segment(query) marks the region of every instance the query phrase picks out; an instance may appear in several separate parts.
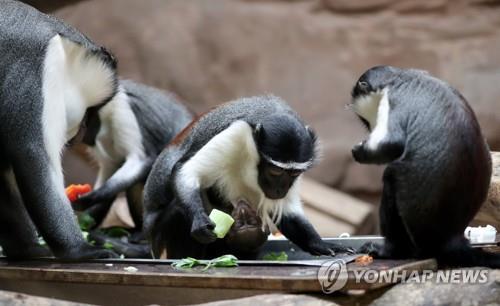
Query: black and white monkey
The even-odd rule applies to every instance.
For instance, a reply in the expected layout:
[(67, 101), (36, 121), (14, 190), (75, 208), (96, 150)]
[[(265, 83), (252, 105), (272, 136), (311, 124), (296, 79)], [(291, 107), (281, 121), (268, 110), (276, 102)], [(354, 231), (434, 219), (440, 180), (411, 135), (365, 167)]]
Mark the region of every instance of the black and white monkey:
[(96, 45), (75, 29), (52, 17), (41, 13), (32, 7), (16, 1), (0, 0), (0, 199), (0, 244), (9, 258), (28, 258), (47, 255), (46, 251), (37, 244), (37, 231), (41, 234), (55, 256), (68, 259), (108, 257), (115, 254), (87, 244), (75, 220), (71, 206), (65, 194), (60, 155), (66, 143), (75, 137), (86, 123), (86, 114), (99, 108), (115, 95), (117, 85), (116, 64), (112, 56), (103, 48)]
[(283, 100), (274, 96), (260, 96), (241, 99), (224, 104), (205, 114), (188, 126), (158, 158), (148, 178), (144, 191), (145, 216), (144, 221), (145, 230), (150, 234), (153, 253), (157, 256), (166, 248), (168, 258), (180, 258), (188, 256), (207, 258), (222, 255), (226, 251), (223, 238), (218, 240), (213, 232), (214, 226), (207, 214), (214, 208), (230, 213), (241, 198), (254, 206), (265, 227), (275, 224), (284, 235), (304, 250), (314, 254), (332, 254), (349, 250), (342, 246), (324, 242), (304, 216), (299, 195), (299, 180), (302, 173), (310, 168), (316, 161), (317, 140), (314, 133)]
[(360, 78), (352, 90), (352, 108), (370, 131), (369, 138), (351, 149), (354, 159), (360, 163), (375, 164), (388, 164), (383, 176), (384, 185), (380, 211), (381, 232), (387, 238), (384, 246), (371, 244), (365, 245), (361, 251), (368, 251), (379, 257), (396, 258), (415, 258), (436, 257), (441, 265), (464, 266), (481, 266), (500, 267), (500, 256), (472, 248), (464, 237), (464, 231), (486, 198), (491, 176), (491, 163), (489, 149), (484, 139), (474, 113), (462, 95), (448, 84), (420, 70), (409, 70), (386, 66), (379, 66), (368, 70)]
[(130, 211), (137, 228), (142, 230), (142, 217), (143, 213), (142, 192), (146, 179), (157, 156), (166, 146), (193, 118), (192, 114), (178, 100), (174, 95), (145, 85), (126, 80), (120, 80), (117, 94), (109, 102), (90, 117), (83, 142), (89, 146), (91, 154), (97, 162), (99, 167), (97, 179), (94, 185), (94, 191), (80, 197), (73, 205), (76, 209), (85, 209), (95, 220), (98, 225), (107, 213), (112, 203), (120, 192), (125, 192)]

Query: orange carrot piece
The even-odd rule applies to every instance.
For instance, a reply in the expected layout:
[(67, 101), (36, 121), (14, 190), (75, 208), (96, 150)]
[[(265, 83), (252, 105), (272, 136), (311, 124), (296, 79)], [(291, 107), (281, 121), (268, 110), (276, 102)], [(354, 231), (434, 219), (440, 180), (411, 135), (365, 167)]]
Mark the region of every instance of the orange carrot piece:
[(80, 196), (89, 192), (93, 190), (90, 184), (70, 184), (65, 190), (65, 192), (70, 202), (73, 202), (77, 200)]

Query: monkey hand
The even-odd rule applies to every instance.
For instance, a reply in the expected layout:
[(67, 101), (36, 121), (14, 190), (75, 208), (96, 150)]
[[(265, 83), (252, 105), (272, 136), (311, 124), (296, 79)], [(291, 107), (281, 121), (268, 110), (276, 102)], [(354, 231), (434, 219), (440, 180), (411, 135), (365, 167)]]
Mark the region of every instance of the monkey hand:
[[(64, 260), (73, 260), (90, 259), (113, 258), (119, 258), (118, 254), (110, 250), (101, 248), (96, 246), (90, 245), (86, 243), (78, 248), (74, 248), (68, 252), (64, 252), (61, 254), (56, 254), (57, 257)], [(58, 253), (60, 252), (55, 252)]]
[(79, 211), (85, 210), (97, 202), (94, 196), (94, 192), (89, 192), (89, 193), (82, 195), (78, 196), (75, 200), (71, 201), (71, 204), (74, 210)]
[(206, 214), (202, 214), (194, 217), (191, 229), (191, 236), (197, 241), (202, 244), (206, 244), (214, 242), (217, 238), (216, 234), (213, 231), (216, 225), (210, 220)]
[(322, 240), (313, 243), (308, 246), (307, 251), (313, 255), (326, 255), (335, 256), (337, 252), (338, 253), (344, 253), (353, 254), (357, 252), (352, 248), (344, 246), (339, 244), (331, 243), (326, 242)]
[(392, 248), (390, 243), (386, 242), (385, 244), (375, 243), (370, 241), (364, 244), (359, 248), (357, 253), (367, 254), (373, 257), (374, 258), (383, 258), (381, 259), (390, 258), (399, 258), (399, 256), (394, 252), (394, 248), (393, 247)]
[(355, 161), (359, 162), (360, 163), (368, 163), (368, 156), (365, 146), (366, 141), (364, 141), (356, 145), (352, 148), (352, 155)]

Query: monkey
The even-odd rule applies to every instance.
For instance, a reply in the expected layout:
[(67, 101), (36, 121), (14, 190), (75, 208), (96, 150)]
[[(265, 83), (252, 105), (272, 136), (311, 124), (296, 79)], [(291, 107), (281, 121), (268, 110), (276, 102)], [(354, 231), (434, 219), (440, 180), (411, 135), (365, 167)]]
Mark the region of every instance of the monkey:
[(101, 223), (118, 193), (125, 192), (130, 211), (137, 229), (142, 230), (142, 192), (146, 178), (150, 171), (153, 163), (157, 156), (173, 137), (183, 129), (193, 118), (192, 114), (174, 95), (161, 90), (128, 80), (120, 80), (118, 91), (111, 101), (96, 112), (89, 119), (89, 123), (82, 141), (88, 146), (91, 156), (98, 162), (98, 174), (93, 191), (80, 197), (77, 201), (73, 202), (73, 207), (78, 210), (85, 209), (95, 220), (97, 225)]
[(490, 152), (475, 115), (465, 98), (452, 86), (424, 71), (412, 69), (404, 69), (388, 66), (377, 66), (368, 70), (359, 78), (352, 90), (352, 108), (370, 132), (367, 139), (353, 147), (352, 154), (356, 161), (363, 164), (387, 164), (383, 176), (383, 190), (379, 213), (381, 234), (385, 237), (385, 245), (369, 243), (360, 248), (360, 252), (368, 252), (380, 258), (424, 258), (435, 257), (441, 266), (479, 266), (500, 267), (500, 256), (472, 248), (464, 236), (464, 231), (486, 198), (492, 171)]
[(267, 229), (275, 225), (288, 239), (309, 253), (333, 255), (337, 252), (351, 251), (345, 246), (324, 242), (304, 215), (299, 195), (299, 177), (317, 161), (318, 141), (316, 135), (282, 99), (271, 95), (238, 99), (219, 106), (203, 115), (184, 129), (158, 157), (146, 182), (144, 193), (144, 227), (150, 238), (153, 254), (157, 257), (165, 247), (169, 258), (182, 258), (188, 256), (199, 258), (211, 258), (225, 253), (224, 242), (213, 234), (214, 225), (207, 215), (213, 207), (230, 214), (240, 199), (251, 204)]
[(270, 231), (266, 229), (262, 230), (262, 219), (257, 215), (257, 211), (247, 202), (240, 200), (234, 208), (231, 215), (234, 220), (234, 223), (225, 237), (225, 242), (230, 253), (244, 253), (238, 257), (254, 258), (262, 245), (266, 242)]
[[(12, 259), (35, 258), (52, 254), (62, 259), (100, 258), (117, 256), (113, 252), (90, 245), (84, 240), (64, 191), (63, 175), (60, 155), (66, 144), (83, 133), (88, 113), (99, 109), (113, 97), (117, 87), (116, 60), (104, 47), (98, 46), (74, 28), (21, 2), (9, 0), (0, 0), (0, 85), (0, 182), (0, 243), (6, 256)], [(41, 235), (47, 243), (51, 252), (39, 246), (37, 234)]]

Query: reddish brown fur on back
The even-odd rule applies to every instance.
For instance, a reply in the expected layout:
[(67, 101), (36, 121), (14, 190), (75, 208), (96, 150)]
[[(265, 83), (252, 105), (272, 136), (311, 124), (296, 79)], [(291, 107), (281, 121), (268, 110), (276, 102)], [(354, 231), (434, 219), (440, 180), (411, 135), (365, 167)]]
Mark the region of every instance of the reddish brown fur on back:
[(204, 116), (208, 113), (217, 108), (227, 103), (229, 102), (227, 102), (213, 107), (209, 109), (209, 110), (202, 113), (200, 115), (194, 116), (194, 119), (182, 130), (177, 134), (167, 146), (167, 147), (172, 146), (176, 146), (182, 143), (196, 123)]
[(172, 146), (176, 146), (182, 143), (189, 133), (193, 127), (198, 121), (201, 117), (202, 116), (197, 116), (182, 130), (175, 136), (167, 146), (167, 147)]

